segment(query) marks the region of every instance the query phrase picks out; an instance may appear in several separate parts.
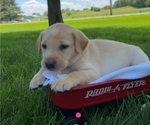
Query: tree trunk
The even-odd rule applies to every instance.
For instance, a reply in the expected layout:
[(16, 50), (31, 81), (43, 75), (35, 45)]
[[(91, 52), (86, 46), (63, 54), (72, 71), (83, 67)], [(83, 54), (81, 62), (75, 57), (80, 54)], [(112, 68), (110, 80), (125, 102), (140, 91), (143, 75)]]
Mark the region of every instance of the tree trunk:
[(110, 15), (112, 15), (112, 0), (110, 0)]
[(48, 14), (49, 26), (54, 24), (57, 23), (62, 22), (63, 24), (63, 18), (62, 17), (60, 4), (60, 0), (47, 0), (48, 6)]

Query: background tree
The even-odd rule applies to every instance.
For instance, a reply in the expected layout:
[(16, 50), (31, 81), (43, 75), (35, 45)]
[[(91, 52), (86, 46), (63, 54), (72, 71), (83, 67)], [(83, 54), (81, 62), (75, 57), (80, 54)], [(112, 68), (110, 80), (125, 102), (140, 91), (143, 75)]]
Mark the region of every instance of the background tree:
[(16, 3), (15, 0), (0, 0), (0, 20), (3, 21), (10, 21), (19, 17), (21, 17), (21, 13), (22, 13), (20, 9)]
[(150, 7), (150, 0), (117, 0), (114, 4), (114, 6), (112, 7), (119, 8), (117, 7), (131, 6), (139, 8), (148, 7)]
[(145, 6), (148, 7), (150, 7), (150, 0), (146, 0), (145, 2)]
[(102, 10), (98, 7), (91, 6), (91, 11), (99, 11)]
[(42, 15), (39, 13), (32, 13), (33, 17), (34, 16), (40, 17)]

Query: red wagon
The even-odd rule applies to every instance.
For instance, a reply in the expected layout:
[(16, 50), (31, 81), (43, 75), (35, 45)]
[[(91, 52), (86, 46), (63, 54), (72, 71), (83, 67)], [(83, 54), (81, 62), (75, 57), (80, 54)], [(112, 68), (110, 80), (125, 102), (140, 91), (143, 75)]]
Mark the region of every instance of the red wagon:
[[(109, 81), (92, 84), (87, 84), (82, 86), (78, 86), (71, 89), (71, 91), (61, 92), (55, 92), (50, 89), (50, 84), (48, 87), (49, 96), (53, 103), (53, 104), (62, 109), (69, 110), (74, 110), (83, 108), (91, 106), (108, 102), (126, 97), (131, 94), (135, 94), (134, 95), (150, 92), (150, 75), (143, 78), (132, 80), (109, 80)], [(60, 125), (71, 125), (75, 124), (80, 125), (84, 125), (84, 121), (81, 116), (81, 113), (79, 112), (73, 112), (74, 116), (69, 117), (67, 120), (63, 121), (64, 122)]]

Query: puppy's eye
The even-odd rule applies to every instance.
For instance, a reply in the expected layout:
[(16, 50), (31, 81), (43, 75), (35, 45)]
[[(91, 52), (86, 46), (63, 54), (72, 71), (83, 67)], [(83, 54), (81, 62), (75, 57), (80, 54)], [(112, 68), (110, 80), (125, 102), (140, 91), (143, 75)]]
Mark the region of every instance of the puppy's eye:
[(43, 49), (46, 49), (47, 46), (44, 44), (42, 46)]
[(61, 45), (60, 48), (60, 50), (64, 50), (68, 48), (70, 46), (68, 45)]

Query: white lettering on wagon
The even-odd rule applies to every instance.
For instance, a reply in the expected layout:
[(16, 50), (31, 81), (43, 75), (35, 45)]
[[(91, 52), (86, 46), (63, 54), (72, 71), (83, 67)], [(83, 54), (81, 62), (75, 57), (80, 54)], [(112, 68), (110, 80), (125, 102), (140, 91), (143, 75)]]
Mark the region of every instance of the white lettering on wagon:
[(116, 85), (115, 87), (109, 86), (105, 87), (92, 90), (88, 90), (86, 94), (85, 98), (93, 97), (108, 93), (112, 93), (117, 91), (126, 90), (142, 86), (145, 86), (146, 85), (146, 81), (144, 80), (136, 80), (138, 81), (133, 81), (123, 84), (119, 85), (121, 84)]
[(146, 85), (146, 81), (144, 80), (137, 80), (139, 81), (135, 81), (127, 83), (122, 85), (123, 86), (122, 90), (124, 90), (132, 88)]
[(85, 98), (89, 98), (89, 97), (101, 95), (111, 91), (112, 90), (112, 86), (108, 86), (108, 87), (101, 88), (87, 91), (87, 93), (85, 97)]

